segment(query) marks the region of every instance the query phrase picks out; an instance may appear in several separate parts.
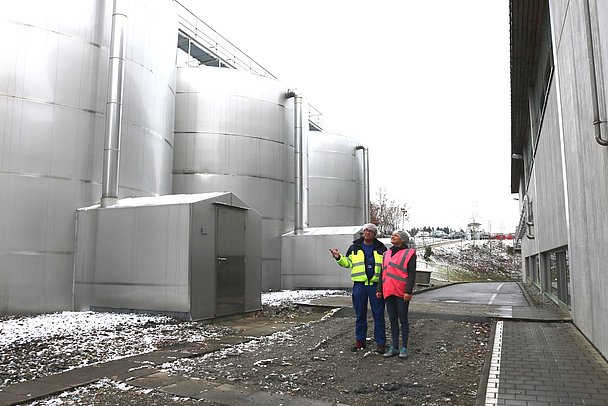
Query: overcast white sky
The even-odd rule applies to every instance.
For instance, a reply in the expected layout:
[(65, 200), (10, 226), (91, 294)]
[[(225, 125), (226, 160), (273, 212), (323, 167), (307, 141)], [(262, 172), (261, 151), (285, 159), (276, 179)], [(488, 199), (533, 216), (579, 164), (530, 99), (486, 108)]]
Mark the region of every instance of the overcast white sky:
[(409, 207), (410, 219), (406, 228), (425, 226), (463, 228), (474, 219), (490, 231), (514, 231), (518, 220), (518, 204), (510, 193), (509, 9), (507, 0), (378, 0), (374, 1), (316, 0), (297, 2), (286, 0), (181, 0), (199, 17), (285, 83), (302, 91), (312, 105), (322, 112), (325, 130), (353, 137), (370, 149), (370, 197), (375, 201), (378, 188), (385, 188), (389, 197)]

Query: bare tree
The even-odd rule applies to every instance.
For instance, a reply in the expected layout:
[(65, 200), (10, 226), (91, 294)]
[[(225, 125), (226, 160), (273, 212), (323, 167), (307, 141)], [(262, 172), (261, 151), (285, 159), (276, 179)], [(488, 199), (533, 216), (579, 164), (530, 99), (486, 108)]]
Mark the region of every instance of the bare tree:
[(408, 207), (404, 204), (399, 204), (393, 199), (389, 198), (385, 189), (380, 188), (376, 195), (376, 201), (370, 203), (370, 214), (371, 222), (377, 225), (381, 234), (389, 234), (393, 231), (404, 227), (405, 223), (409, 217)]

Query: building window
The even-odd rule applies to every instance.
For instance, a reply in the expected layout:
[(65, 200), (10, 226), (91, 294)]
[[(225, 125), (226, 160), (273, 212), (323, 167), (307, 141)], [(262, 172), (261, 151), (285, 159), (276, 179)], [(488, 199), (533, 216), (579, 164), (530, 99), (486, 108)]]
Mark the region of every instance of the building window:
[(540, 282), (539, 273), (539, 255), (535, 255), (527, 258), (526, 264), (526, 268), (528, 277), (528, 281), (538, 286)]
[(533, 74), (534, 81), (530, 87), (528, 96), (529, 100), (530, 127), (532, 139), (532, 149), (535, 150), (540, 132), (548, 97), (550, 87), (551, 79), (553, 75), (554, 66), (552, 44), (548, 7), (548, 2), (545, 2), (544, 12), (542, 22), (539, 27), (538, 36), (538, 45), (536, 70)]
[(550, 281), (550, 289), (549, 293), (555, 298), (568, 307), (571, 305), (571, 288), (568, 253), (567, 249), (563, 249), (552, 252), (547, 255), (547, 265), (548, 269), (546, 271)]

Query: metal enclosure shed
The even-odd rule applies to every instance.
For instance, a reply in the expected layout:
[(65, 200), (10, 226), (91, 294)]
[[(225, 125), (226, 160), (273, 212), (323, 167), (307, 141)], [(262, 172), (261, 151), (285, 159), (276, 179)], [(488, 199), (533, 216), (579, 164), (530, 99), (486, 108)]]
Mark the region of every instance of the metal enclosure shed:
[(352, 288), (350, 270), (340, 267), (330, 254), (329, 249), (336, 246), (344, 254), (353, 241), (360, 237), (361, 226), (341, 226), (339, 227), (328, 227), (308, 228), (304, 229), (302, 234), (293, 235), (293, 231), (282, 236), (282, 284), (284, 289), (305, 288)]
[(94, 206), (78, 210), (74, 284), (74, 310), (129, 311), (165, 314), (191, 320), (206, 319), (261, 309), (261, 216), (230, 192), (121, 199), (116, 205), (105, 208)]

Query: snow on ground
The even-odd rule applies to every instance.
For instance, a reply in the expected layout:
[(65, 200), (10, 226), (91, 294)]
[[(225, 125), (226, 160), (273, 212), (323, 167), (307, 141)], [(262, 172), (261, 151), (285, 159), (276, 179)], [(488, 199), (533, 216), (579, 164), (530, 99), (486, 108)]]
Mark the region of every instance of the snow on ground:
[[(65, 311), (49, 314), (22, 316), (0, 316), (0, 387), (67, 370), (156, 350), (164, 346), (179, 342), (199, 342), (234, 333), (233, 329), (215, 324), (183, 321), (163, 316), (153, 315), (118, 313), (78, 312)], [(286, 290), (262, 294), (262, 303), (266, 306), (277, 307), (286, 306), (298, 301), (304, 301), (324, 296), (348, 294), (345, 290)]]
[(425, 246), (418, 245), (418, 270), (427, 270), (432, 271), (432, 279), (448, 281), (459, 274), (461, 279), (463, 272), (467, 273), (472, 280), (480, 279), (487, 280), (498, 277), (507, 278), (519, 275), (521, 264), (520, 255), (514, 254), (512, 240), (503, 241), (493, 240), (445, 240), (431, 246), (432, 254), (429, 259), (424, 259)]
[(152, 351), (165, 346), (180, 342), (195, 342), (218, 337), (233, 332), (229, 328), (210, 324), (187, 322), (160, 316), (155, 316), (85, 312), (63, 312), (32, 316), (0, 316), (0, 387), (101, 362), (105, 362)]
[(47, 339), (53, 337), (73, 335), (85, 335), (93, 332), (116, 329), (117, 327), (132, 326), (140, 326), (150, 322), (157, 323), (167, 322), (170, 318), (161, 316), (153, 316), (130, 314), (100, 313), (85, 312), (65, 312), (26, 317), (11, 317), (0, 322), (0, 347), (17, 342), (25, 342), (37, 339)]
[[(105, 331), (122, 330), (128, 327), (137, 327), (155, 325), (167, 325), (166, 331), (171, 330), (167, 326), (174, 321), (170, 317), (138, 314), (86, 312), (75, 312), (65, 311), (63, 312), (31, 316), (8, 316), (0, 317), (0, 348), (13, 344), (49, 339), (54, 337), (85, 336)], [(347, 294), (346, 290), (285, 290), (265, 293), (261, 297), (262, 305), (279, 306), (284, 304), (304, 301), (326, 296)], [(144, 341), (154, 341), (144, 338)]]
[(351, 294), (344, 290), (286, 290), (263, 293), (262, 296), (262, 305), (275, 306), (279, 306), (288, 303), (302, 302), (322, 297)]

